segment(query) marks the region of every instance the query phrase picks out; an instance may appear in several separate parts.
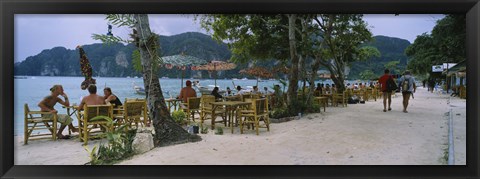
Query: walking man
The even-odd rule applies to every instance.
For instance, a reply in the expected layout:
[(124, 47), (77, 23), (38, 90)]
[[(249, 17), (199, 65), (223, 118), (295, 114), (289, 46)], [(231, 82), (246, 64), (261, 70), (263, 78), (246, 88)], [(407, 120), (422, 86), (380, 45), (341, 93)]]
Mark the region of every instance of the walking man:
[[(391, 96), (392, 92), (391, 89), (388, 89), (387, 82), (390, 79), (394, 77), (391, 77), (389, 69), (385, 69), (384, 71), (384, 75), (380, 77), (378, 82), (381, 86), (381, 90), (383, 93), (383, 103), (384, 107), (383, 111), (386, 112), (387, 112), (387, 98), (388, 100), (388, 111), (391, 111)], [(392, 80), (393, 82), (393, 79)]]
[(413, 93), (417, 91), (416, 90), (415, 80), (413, 76), (412, 77), (410, 71), (406, 70), (404, 73), (404, 74), (400, 79), (400, 83), (399, 83), (402, 89), (403, 101), (403, 111), (404, 113), (408, 113), (407, 109), (410, 97), (411, 95), (413, 98)]

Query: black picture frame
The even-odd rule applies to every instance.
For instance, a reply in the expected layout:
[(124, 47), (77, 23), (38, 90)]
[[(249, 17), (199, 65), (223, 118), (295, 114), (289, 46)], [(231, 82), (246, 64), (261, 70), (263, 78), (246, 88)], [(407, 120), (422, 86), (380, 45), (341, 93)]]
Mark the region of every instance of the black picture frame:
[[(49, 178), (57, 177), (64, 178), (111, 178), (115, 177), (138, 178), (162, 178), (183, 177), (190, 178), (237, 177), (241, 178), (250, 177), (268, 177), (272, 178), (287, 177), (297, 178), (308, 177), (341, 177), (345, 178), (360, 177), (448, 177), (475, 178), (479, 177), (479, 152), (478, 93), (478, 86), (480, 46), (480, 4), (478, 0), (311, 0), (165, 0), (147, 0), (139, 2), (132, 0), (100, 1), (82, 0), (0, 0), (0, 7), (1, 18), (0, 49), (1, 58), (0, 63), (0, 99), (1, 103), (0, 114), (0, 175), (4, 178), (24, 178), (28, 177)], [(467, 106), (467, 166), (335, 166), (189, 166), (15, 166), (13, 156), (13, 120), (14, 80), (13, 76), (14, 54), (14, 14), (104, 14), (108, 13), (157, 13), (164, 14), (239, 13), (335, 13), (390, 14), (445, 14), (455, 13), (466, 14), (467, 24), (467, 46), (468, 82), (467, 91), (468, 95)]]

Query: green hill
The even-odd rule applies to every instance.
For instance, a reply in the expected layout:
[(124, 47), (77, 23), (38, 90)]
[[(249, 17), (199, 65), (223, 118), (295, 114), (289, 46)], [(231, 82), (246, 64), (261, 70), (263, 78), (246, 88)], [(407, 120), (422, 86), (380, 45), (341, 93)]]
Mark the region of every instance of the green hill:
[[(14, 75), (43, 76), (82, 76), (80, 71), (79, 54), (77, 50), (73, 49), (67, 49), (63, 47), (55, 47), (51, 49), (45, 50), (35, 56), (31, 56), (22, 62), (14, 63)], [(142, 76), (141, 74), (135, 71), (132, 64), (132, 53), (135, 47), (131, 44), (125, 45), (120, 43), (108, 45), (98, 43), (83, 46), (92, 67), (94, 76), (111, 77)], [(193, 32), (189, 32), (171, 36), (160, 36), (161, 54), (165, 56), (180, 54), (182, 53), (206, 60), (220, 60), (225, 61), (229, 59), (231, 54), (226, 44), (222, 43), (218, 43), (209, 36), (201, 33)], [(411, 44), (406, 40), (383, 36), (375, 36), (374, 41), (364, 45), (370, 45), (375, 47), (382, 53), (381, 57), (372, 59), (364, 62), (356, 62), (351, 65), (349, 79), (358, 79), (360, 72), (369, 69), (379, 76), (383, 73), (384, 65), (390, 61), (396, 60), (400, 60), (399, 69), (405, 69), (407, 58), (404, 52), (405, 48)], [(245, 77), (237, 72), (241, 69), (246, 68), (249, 64), (238, 64), (237, 68), (233, 70), (219, 72), (218, 78), (241, 78)], [(159, 77), (181, 78), (181, 72), (176, 69), (169, 69), (161, 68), (159, 71)], [(210, 78), (214, 76), (206, 71), (194, 71), (187, 69), (185, 73), (186, 78), (194, 77), (197, 78)], [(259, 62), (259, 66), (272, 66), (275, 60)]]
[(348, 76), (349, 79), (360, 79), (359, 74), (365, 70), (370, 70), (374, 72), (377, 76), (381, 76), (383, 73), (385, 68), (385, 64), (391, 61), (400, 61), (397, 67), (401, 71), (394, 71), (391, 73), (398, 74), (405, 70), (406, 64), (407, 66), (407, 61), (408, 57), (404, 54), (405, 49), (410, 45), (410, 41), (402, 39), (393, 37), (379, 36), (375, 36), (373, 41), (364, 45), (369, 45), (375, 47), (380, 51), (381, 55), (380, 57), (374, 57), (369, 60), (360, 62), (356, 62), (352, 63), (350, 69), (350, 73)]

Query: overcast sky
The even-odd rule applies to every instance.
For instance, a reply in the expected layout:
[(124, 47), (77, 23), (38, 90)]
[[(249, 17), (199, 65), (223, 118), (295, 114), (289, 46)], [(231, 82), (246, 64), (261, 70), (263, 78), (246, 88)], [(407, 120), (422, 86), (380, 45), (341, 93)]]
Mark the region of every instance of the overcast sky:
[[(15, 17), (14, 33), (15, 47), (15, 62), (22, 61), (28, 57), (36, 55), (43, 50), (55, 47), (62, 46), (68, 49), (73, 49), (78, 45), (83, 45), (95, 43), (100, 43), (100, 41), (96, 41), (91, 38), (92, 33), (103, 34), (107, 33), (107, 22), (104, 15), (91, 15), (87, 14), (73, 15), (62, 15), (54, 14), (50, 15), (32, 14), (17, 14)], [(381, 35), (406, 39), (412, 43), (419, 34), (426, 33), (430, 33), (436, 21), (444, 17), (444, 15), (436, 14), (429, 14), (413, 15), (401, 14), (398, 16), (391, 14), (384, 14), (380, 15), (365, 15), (364, 19), (368, 24), (373, 35)], [(201, 29), (198, 23), (194, 21), (192, 15), (164, 15), (149, 15), (150, 25), (152, 31), (159, 34), (168, 36), (188, 32), (199, 32), (206, 33), (205, 30)], [(119, 28), (113, 27), (112, 34), (127, 38), (130, 31), (128, 28), (124, 27)]]

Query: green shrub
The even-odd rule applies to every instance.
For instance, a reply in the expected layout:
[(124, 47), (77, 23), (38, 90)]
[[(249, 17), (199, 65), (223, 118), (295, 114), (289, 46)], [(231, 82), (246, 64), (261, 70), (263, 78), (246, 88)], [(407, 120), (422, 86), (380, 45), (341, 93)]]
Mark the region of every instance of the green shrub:
[(201, 134), (207, 134), (208, 132), (208, 127), (205, 127), (201, 129)]
[(269, 117), (271, 118), (275, 118), (275, 119), (287, 117), (292, 116), (289, 114), (289, 110), (285, 107), (281, 107), (279, 108), (275, 108), (271, 111), (270, 112)]
[[(113, 130), (108, 130), (105, 134), (108, 141), (108, 145), (99, 144), (101, 145), (95, 145), (92, 150), (89, 150), (88, 146), (85, 146), (85, 150), (89, 153), (90, 158), (90, 162), (86, 164), (97, 165), (109, 165), (133, 155), (133, 150), (132, 143), (136, 134), (136, 129), (128, 129), (128, 124), (124, 124), (120, 126)], [(104, 116), (98, 116), (91, 119), (91, 121), (102, 120), (107, 120), (109, 128), (113, 128), (112, 127), (117, 124), (111, 118)]]
[(216, 131), (215, 134), (218, 135), (223, 135), (223, 128), (221, 127), (216, 127)]
[(176, 123), (181, 124), (181, 125), (185, 123), (184, 122), (186, 118), (186, 113), (182, 110), (176, 110), (178, 111), (173, 111), (172, 113), (172, 117)]

